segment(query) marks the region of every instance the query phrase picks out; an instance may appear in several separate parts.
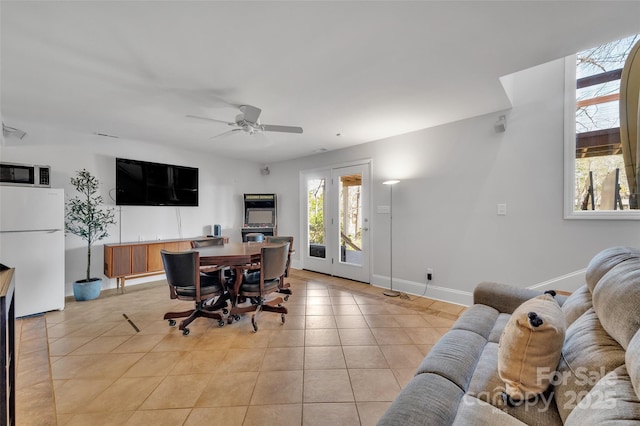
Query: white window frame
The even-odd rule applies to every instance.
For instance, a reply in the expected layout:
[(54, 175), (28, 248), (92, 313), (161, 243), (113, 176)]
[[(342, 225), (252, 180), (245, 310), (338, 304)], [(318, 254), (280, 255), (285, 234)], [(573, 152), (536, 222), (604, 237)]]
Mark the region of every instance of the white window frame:
[(571, 55), (565, 58), (565, 91), (564, 110), (565, 111), (564, 122), (564, 219), (610, 220), (640, 220), (640, 209), (626, 210), (596, 210), (574, 211), (573, 203), (575, 199), (576, 122), (576, 55)]

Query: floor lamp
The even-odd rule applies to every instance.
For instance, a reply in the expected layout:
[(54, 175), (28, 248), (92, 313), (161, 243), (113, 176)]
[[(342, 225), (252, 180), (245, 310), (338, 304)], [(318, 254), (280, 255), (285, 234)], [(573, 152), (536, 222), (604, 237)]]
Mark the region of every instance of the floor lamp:
[(396, 297), (400, 295), (400, 293), (393, 290), (393, 272), (392, 274), (393, 266), (393, 250), (392, 246), (393, 242), (393, 238), (392, 234), (393, 228), (393, 199), (392, 195), (393, 191), (393, 186), (401, 181), (397, 180), (389, 180), (383, 182), (384, 185), (388, 185), (390, 190), (390, 211), (389, 209), (390, 217), (390, 250), (389, 254), (390, 258), (390, 290), (384, 291), (383, 294), (392, 297)]

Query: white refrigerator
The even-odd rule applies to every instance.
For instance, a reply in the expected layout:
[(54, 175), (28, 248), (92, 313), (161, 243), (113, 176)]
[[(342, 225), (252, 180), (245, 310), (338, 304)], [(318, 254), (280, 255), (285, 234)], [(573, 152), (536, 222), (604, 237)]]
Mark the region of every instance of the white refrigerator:
[(15, 317), (21, 317), (56, 310), (64, 310), (65, 292), (64, 191), (60, 189), (7, 186), (0, 186), (0, 264), (15, 268)]

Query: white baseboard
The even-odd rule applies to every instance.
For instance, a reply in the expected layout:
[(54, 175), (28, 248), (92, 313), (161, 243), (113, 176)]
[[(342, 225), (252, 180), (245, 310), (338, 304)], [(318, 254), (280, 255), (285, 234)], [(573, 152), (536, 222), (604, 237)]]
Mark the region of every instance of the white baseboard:
[(296, 269), (302, 269), (302, 266), (301, 261), (294, 259), (292, 259), (291, 262), (291, 268)]
[[(425, 283), (421, 283), (398, 279), (394, 278), (394, 290), (400, 291), (417, 296), (433, 299), (466, 306), (473, 304), (473, 294), (470, 292), (429, 284), (425, 293)], [(585, 268), (527, 287), (528, 288), (542, 291), (551, 290), (556, 290), (569, 292), (573, 292), (585, 284)], [(371, 285), (382, 288), (389, 288), (389, 276), (373, 275)]]
[[(425, 283), (416, 282), (394, 278), (393, 280), (394, 286), (394, 290), (399, 291), (416, 296), (457, 304), (465, 306), (470, 306), (473, 302), (473, 293), (429, 284), (425, 290)], [(372, 285), (377, 287), (389, 289), (389, 276), (372, 275)]]
[[(420, 297), (424, 297), (465, 306), (469, 306), (473, 304), (473, 293), (445, 287), (429, 284), (425, 290), (425, 283), (411, 281), (394, 278), (394, 290)], [(526, 288), (543, 291), (550, 290), (557, 290), (569, 292), (573, 292), (585, 284), (585, 268), (536, 284), (532, 285)], [(371, 285), (384, 289), (389, 289), (389, 276), (372, 275)], [(293, 260), (292, 267), (296, 269), (298, 265)]]

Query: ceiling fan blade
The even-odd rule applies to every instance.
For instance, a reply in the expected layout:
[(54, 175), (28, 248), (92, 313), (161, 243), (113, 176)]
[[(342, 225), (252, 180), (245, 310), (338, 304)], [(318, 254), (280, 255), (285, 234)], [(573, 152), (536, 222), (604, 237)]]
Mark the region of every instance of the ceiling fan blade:
[(282, 132), (295, 133), (303, 133), (303, 129), (300, 127), (291, 126), (287, 126), (273, 125), (264, 124), (260, 126), (264, 131)]
[(186, 117), (191, 118), (210, 121), (215, 122), (221, 123), (229, 125), (236, 125), (236, 123), (226, 121), (210, 118), (198, 116), (190, 115), (186, 115)]
[(238, 128), (237, 129), (233, 129), (222, 133), (209, 138), (210, 140), (213, 139), (219, 138), (233, 133), (238, 131), (242, 131), (244, 129)]
[(261, 112), (261, 109), (250, 105), (242, 105), (238, 108), (242, 111), (244, 118), (244, 120), (249, 122), (252, 123), (257, 123)]

